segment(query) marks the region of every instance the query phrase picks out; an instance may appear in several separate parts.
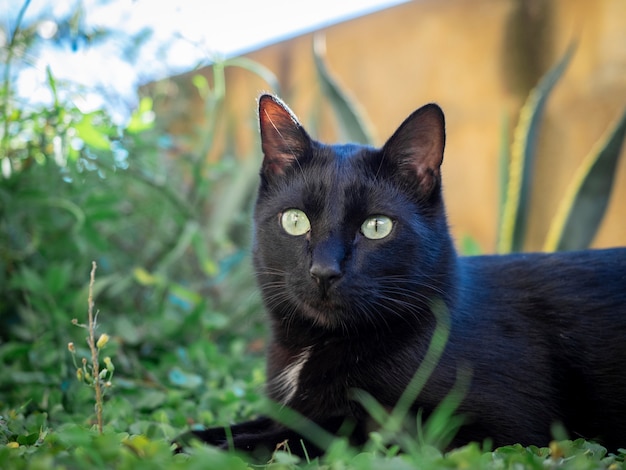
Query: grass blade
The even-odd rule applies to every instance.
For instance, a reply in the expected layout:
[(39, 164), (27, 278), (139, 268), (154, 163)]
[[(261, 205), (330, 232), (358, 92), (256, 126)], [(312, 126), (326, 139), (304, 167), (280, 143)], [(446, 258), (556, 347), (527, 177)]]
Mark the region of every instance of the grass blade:
[(522, 250), (528, 214), (529, 193), (539, 128), (550, 92), (563, 74), (575, 50), (574, 42), (568, 48), (564, 55), (555, 66), (544, 75), (536, 87), (532, 90), (520, 112), (519, 121), (514, 133), (511, 151), (506, 200), (503, 212), (498, 245), (498, 252), (503, 253)]
[(279, 96), (280, 96), (281, 92), (279, 80), (272, 71), (258, 62), (257, 62), (245, 57), (234, 57), (236, 58), (231, 58), (224, 61), (224, 66), (235, 66), (249, 71), (263, 79), (269, 86), (271, 91)]
[(497, 244), (499, 245), (502, 235), (504, 209), (506, 204), (509, 180), (510, 154), (510, 133), (509, 129), (510, 123), (510, 118), (508, 114), (504, 112), (502, 119), (500, 133), (500, 142), (498, 160), (498, 209), (497, 232)]
[(327, 68), (325, 61), (325, 44), (323, 36), (317, 35), (314, 39), (313, 51), (315, 67), (319, 78), (322, 90), (325, 95), (328, 99), (337, 117), (339, 127), (342, 139), (350, 142), (364, 144), (373, 144), (373, 139), (370, 130), (371, 128), (366, 121), (363, 113), (358, 111), (356, 102), (348, 96), (346, 92), (343, 90)]
[(626, 109), (614, 126), (594, 146), (590, 153), (586, 156), (570, 184), (551, 224), (544, 246), (544, 251), (557, 251), (583, 249), (589, 247), (598, 229), (607, 208), (612, 190), (615, 172), (626, 134)]
[(435, 316), (437, 321), (435, 329), (425, 356), (416, 372), (399, 399), (392, 411), (388, 421), (384, 426), (385, 432), (397, 432), (401, 427), (403, 421), (434, 371), (445, 349), (449, 337), (450, 329), (450, 317), (448, 309), (445, 303), (439, 298), (431, 301), (430, 309)]

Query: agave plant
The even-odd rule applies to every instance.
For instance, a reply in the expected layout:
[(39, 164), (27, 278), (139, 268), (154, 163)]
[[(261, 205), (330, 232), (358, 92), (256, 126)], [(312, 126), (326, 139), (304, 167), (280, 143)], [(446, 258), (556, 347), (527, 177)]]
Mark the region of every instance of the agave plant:
[[(501, 183), (502, 205), (498, 237), (498, 252), (505, 253), (523, 250), (529, 212), (530, 190), (537, 150), (537, 140), (546, 104), (553, 89), (565, 71), (575, 51), (575, 44), (571, 44), (561, 59), (544, 76), (529, 94), (521, 110), (510, 149), (503, 147), (501, 160), (503, 167)], [(605, 213), (611, 195), (616, 167), (626, 132), (626, 110), (616, 123), (592, 149), (578, 169), (559, 205), (557, 212), (551, 223), (543, 249), (547, 251), (585, 249), (591, 244)]]

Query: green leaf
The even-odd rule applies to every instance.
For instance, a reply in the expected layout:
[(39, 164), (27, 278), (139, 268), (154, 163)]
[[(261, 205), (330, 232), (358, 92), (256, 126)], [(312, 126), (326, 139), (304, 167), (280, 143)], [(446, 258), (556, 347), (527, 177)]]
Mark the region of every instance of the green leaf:
[(181, 285), (176, 283), (172, 283), (169, 287), (170, 289), (170, 293), (178, 299), (184, 302), (189, 303), (195, 306), (202, 301), (202, 297), (197, 293), (192, 290), (185, 287)]
[(33, 269), (22, 264), (20, 271), (11, 279), (11, 286), (22, 289), (32, 293), (37, 292), (45, 292), (45, 283), (43, 277)]
[(152, 128), (154, 122), (153, 101), (151, 97), (143, 97), (140, 101), (137, 109), (132, 114), (129, 123), (126, 128), (127, 133), (136, 134), (149, 129)]
[(136, 409), (147, 410), (153, 410), (157, 409), (162, 406), (166, 402), (167, 398), (167, 394), (160, 390), (146, 390), (141, 392), (135, 400), (133, 404)]
[(176, 366), (169, 371), (168, 376), (170, 383), (176, 386), (183, 388), (191, 389), (196, 388), (202, 385), (203, 381), (202, 377), (196, 374), (185, 372)]
[(200, 74), (197, 74), (192, 77), (192, 83), (196, 88), (199, 94), (202, 99), (206, 99), (210, 90), (210, 86), (206, 77)]
[(66, 448), (77, 447), (88, 447), (92, 441), (94, 436), (92, 432), (84, 427), (73, 423), (63, 423), (56, 431), (53, 435), (53, 440), (62, 444)]
[(323, 36), (317, 35), (314, 40), (313, 53), (315, 66), (320, 82), (322, 90), (326, 97), (329, 101), (338, 119), (338, 123), (342, 139), (356, 143), (365, 144), (369, 144), (373, 143), (372, 133), (369, 131), (370, 127), (366, 121), (363, 113), (359, 112), (357, 102), (349, 97), (346, 91), (342, 89), (329, 70), (325, 62), (325, 44)]
[(74, 127), (80, 139), (87, 145), (95, 149), (102, 150), (110, 150), (111, 146), (110, 140), (106, 134), (94, 126), (93, 121), (94, 114), (86, 114), (81, 121), (78, 122)]
[(563, 74), (575, 50), (575, 43), (572, 43), (558, 63), (544, 75), (538, 84), (530, 93), (520, 112), (518, 124), (515, 130), (511, 150), (506, 199), (503, 211), (498, 246), (498, 252), (503, 253), (522, 250), (526, 229), (530, 195), (530, 185), (533, 172), (534, 161), (539, 130), (546, 104), (551, 91)]
[(69, 287), (70, 283), (72, 265), (67, 261), (66, 262), (56, 263), (50, 263), (45, 274), (45, 282), (46, 292), (52, 295), (60, 295), (71, 290)]
[(21, 445), (33, 445), (37, 442), (39, 438), (39, 434), (38, 432), (34, 432), (27, 435), (18, 436), (17, 438), (17, 442)]
[(616, 123), (595, 145), (591, 151), (585, 158), (571, 182), (552, 222), (544, 246), (544, 250), (551, 251), (574, 250), (588, 248), (592, 241), (601, 223), (610, 199), (617, 165), (626, 135), (626, 109)]
[(133, 275), (136, 281), (143, 286), (161, 285), (165, 282), (160, 276), (156, 276), (152, 274), (142, 267), (135, 267), (133, 270)]
[(49, 86), (53, 96), (54, 102), (54, 107), (58, 109), (60, 108), (59, 103), (57, 88), (56, 81), (52, 73), (50, 66), (46, 66), (46, 74)]

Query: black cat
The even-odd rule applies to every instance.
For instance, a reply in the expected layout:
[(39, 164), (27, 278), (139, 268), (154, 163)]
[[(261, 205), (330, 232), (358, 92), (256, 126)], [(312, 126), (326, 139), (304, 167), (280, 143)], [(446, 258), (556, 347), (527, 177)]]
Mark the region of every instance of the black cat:
[[(464, 257), (457, 256), (448, 228), (442, 195), (440, 170), (445, 142), (444, 117), (440, 108), (432, 103), (413, 112), (381, 149), (358, 145), (326, 145), (311, 139), (288, 108), (274, 96), (264, 95), (258, 100), (263, 159), (254, 220), (254, 266), (271, 324), (267, 371), (269, 398), (332, 433), (349, 423), (353, 443), (364, 443), (372, 421), (354, 395), (355, 389), (367, 392), (387, 410), (392, 409), (422, 363), (440, 318), (449, 325), (449, 335), (442, 354), (411, 409), (427, 415), (450, 393), (461, 373), (469, 381), (457, 411), (465, 420), (451, 446), (488, 439), (496, 446), (511, 444), (547, 445), (551, 438), (551, 425), (559, 422), (573, 438), (597, 439), (611, 449), (626, 447), (626, 248), (562, 253)], [(310, 457), (324, 450), (293, 429), (266, 417), (229, 427), (192, 432), (196, 437), (211, 444), (248, 451), (269, 450), (288, 439), (291, 451), (302, 455), (301, 439)], [(445, 306), (435, 313), (433, 305)]]

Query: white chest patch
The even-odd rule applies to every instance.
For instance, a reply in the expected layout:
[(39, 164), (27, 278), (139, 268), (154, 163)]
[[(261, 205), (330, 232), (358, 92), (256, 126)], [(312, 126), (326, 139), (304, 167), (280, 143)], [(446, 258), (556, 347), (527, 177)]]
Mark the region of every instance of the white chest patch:
[(311, 347), (304, 349), (289, 366), (282, 371), (273, 381), (272, 386), (277, 394), (281, 399), (282, 405), (287, 405), (296, 393), (298, 388), (300, 374), (303, 367), (309, 358), (311, 351)]

